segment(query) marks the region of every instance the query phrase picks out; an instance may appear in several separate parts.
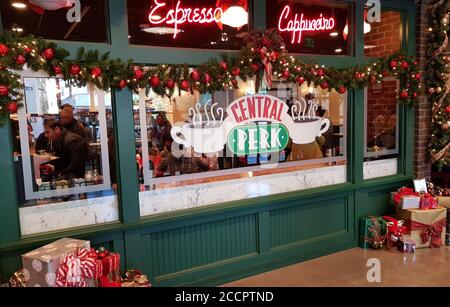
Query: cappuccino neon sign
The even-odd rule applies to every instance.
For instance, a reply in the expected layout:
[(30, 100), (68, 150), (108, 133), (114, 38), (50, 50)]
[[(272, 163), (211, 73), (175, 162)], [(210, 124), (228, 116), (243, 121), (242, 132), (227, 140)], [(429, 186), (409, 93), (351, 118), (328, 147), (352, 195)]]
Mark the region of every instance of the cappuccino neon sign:
[(298, 44), (301, 44), (303, 32), (314, 32), (325, 31), (334, 29), (336, 23), (334, 17), (324, 17), (322, 12), (319, 17), (314, 19), (309, 19), (305, 18), (303, 13), (300, 14), (300, 16), (296, 13), (292, 18), (290, 6), (286, 5), (280, 15), (278, 22), (278, 28), (280, 32), (291, 32), (291, 43), (293, 44), (297, 41)]
[(176, 38), (178, 31), (178, 26), (187, 23), (195, 23), (202, 24), (213, 23), (213, 22), (217, 23), (221, 21), (223, 15), (223, 11), (220, 7), (186, 8), (181, 6), (181, 1), (178, 1), (174, 9), (169, 10), (163, 18), (162, 12), (166, 6), (166, 2), (158, 2), (158, 0), (154, 0), (155, 6), (150, 12), (148, 18), (149, 22), (154, 25), (159, 25), (164, 23), (168, 25), (173, 25), (174, 29), (175, 29), (174, 33), (173, 38)]

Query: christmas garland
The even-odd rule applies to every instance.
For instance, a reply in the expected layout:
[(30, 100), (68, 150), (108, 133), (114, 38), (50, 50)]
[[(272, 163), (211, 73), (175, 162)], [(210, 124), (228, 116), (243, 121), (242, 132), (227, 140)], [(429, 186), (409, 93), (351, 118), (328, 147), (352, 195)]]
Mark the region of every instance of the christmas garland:
[(450, 29), (449, 23), (450, 15), (450, 1), (440, 1), (430, 6), (430, 14), (431, 14), (429, 31), (430, 31), (427, 55), (429, 59), (428, 72), (426, 76), (426, 82), (428, 90), (429, 98), (432, 104), (431, 138), (429, 144), (429, 148), (432, 162), (439, 170), (450, 162), (450, 90), (450, 86), (448, 86), (448, 79), (450, 60), (450, 53), (445, 51), (448, 44), (448, 38), (447, 34)]
[(25, 66), (34, 71), (44, 70), (49, 76), (59, 76), (71, 85), (84, 86), (88, 83), (94, 83), (98, 88), (106, 90), (112, 88), (122, 89), (126, 87), (136, 91), (141, 88), (153, 89), (157, 94), (171, 96), (182, 91), (214, 92), (238, 86), (237, 77), (245, 81), (249, 78), (256, 77), (257, 88), (263, 80), (270, 87), (272, 75), (288, 82), (294, 82), (300, 85), (306, 82), (330, 91), (334, 89), (343, 95), (348, 89), (363, 88), (382, 82), (386, 76), (395, 76), (400, 79), (402, 87), (398, 93), (399, 100), (411, 106), (415, 104), (419, 91), (420, 74), (417, 63), (413, 58), (398, 54), (383, 58), (363, 66), (356, 66), (343, 69), (321, 65), (313, 62), (305, 63), (289, 55), (282, 38), (274, 28), (264, 31), (256, 30), (248, 34), (244, 41), (244, 46), (238, 54), (234, 55), (223, 54), (221, 60), (212, 59), (190, 71), (189, 64), (175, 65), (163, 64), (150, 68), (134, 65), (132, 60), (110, 59), (108, 53), (102, 55), (96, 50), (86, 51), (81, 47), (75, 59), (68, 60), (70, 53), (54, 44), (33, 36), (21, 37), (9, 32), (3, 33), (0, 37), (0, 112), (16, 112), (21, 100), (20, 91), (22, 86), (19, 76), (13, 73), (14, 70), (22, 70)]

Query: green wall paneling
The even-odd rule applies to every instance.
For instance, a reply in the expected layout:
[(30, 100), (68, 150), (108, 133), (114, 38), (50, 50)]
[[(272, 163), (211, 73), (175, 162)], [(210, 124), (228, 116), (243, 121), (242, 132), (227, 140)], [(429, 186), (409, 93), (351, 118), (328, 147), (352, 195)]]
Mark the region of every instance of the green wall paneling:
[(333, 199), (335, 200), (313, 202), (308, 204), (287, 208), (275, 210), (270, 212), (271, 246), (274, 247), (335, 233), (346, 232), (348, 228), (346, 216), (348, 211), (346, 199)]
[(212, 222), (205, 223), (147, 234), (142, 234), (143, 257), (147, 262), (151, 262), (151, 267), (146, 267), (151, 272), (155, 278), (172, 273), (186, 270), (192, 268), (217, 262), (222, 260), (234, 258), (257, 252), (256, 215), (245, 215), (238, 217)]

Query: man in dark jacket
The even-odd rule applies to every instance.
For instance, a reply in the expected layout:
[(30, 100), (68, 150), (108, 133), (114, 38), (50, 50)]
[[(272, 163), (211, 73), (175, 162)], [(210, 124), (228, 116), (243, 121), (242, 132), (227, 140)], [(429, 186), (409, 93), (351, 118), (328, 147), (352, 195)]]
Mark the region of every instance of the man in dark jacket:
[(60, 111), (60, 122), (63, 127), (69, 131), (78, 135), (84, 139), (89, 142), (89, 135), (87, 134), (85, 129), (83, 125), (76, 119), (74, 117), (73, 113), (74, 109), (72, 105), (68, 104), (65, 104), (61, 106)]
[(85, 164), (88, 154), (88, 143), (82, 138), (76, 134), (64, 129), (60, 123), (50, 119), (45, 126), (45, 133), (47, 138), (56, 144), (56, 155), (60, 159), (53, 160), (45, 165), (50, 167), (52, 173), (58, 177), (70, 177), (83, 178), (85, 174)]

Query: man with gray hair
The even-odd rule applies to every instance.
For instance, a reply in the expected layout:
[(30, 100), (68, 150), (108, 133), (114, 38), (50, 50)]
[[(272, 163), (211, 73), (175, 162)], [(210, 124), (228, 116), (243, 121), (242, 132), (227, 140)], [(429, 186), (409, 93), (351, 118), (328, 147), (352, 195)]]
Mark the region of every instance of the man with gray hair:
[(89, 136), (83, 126), (78, 120), (74, 118), (74, 108), (72, 105), (68, 104), (63, 104), (60, 108), (59, 117), (59, 121), (62, 126), (69, 131), (78, 135), (84, 139), (88, 142), (89, 142)]

